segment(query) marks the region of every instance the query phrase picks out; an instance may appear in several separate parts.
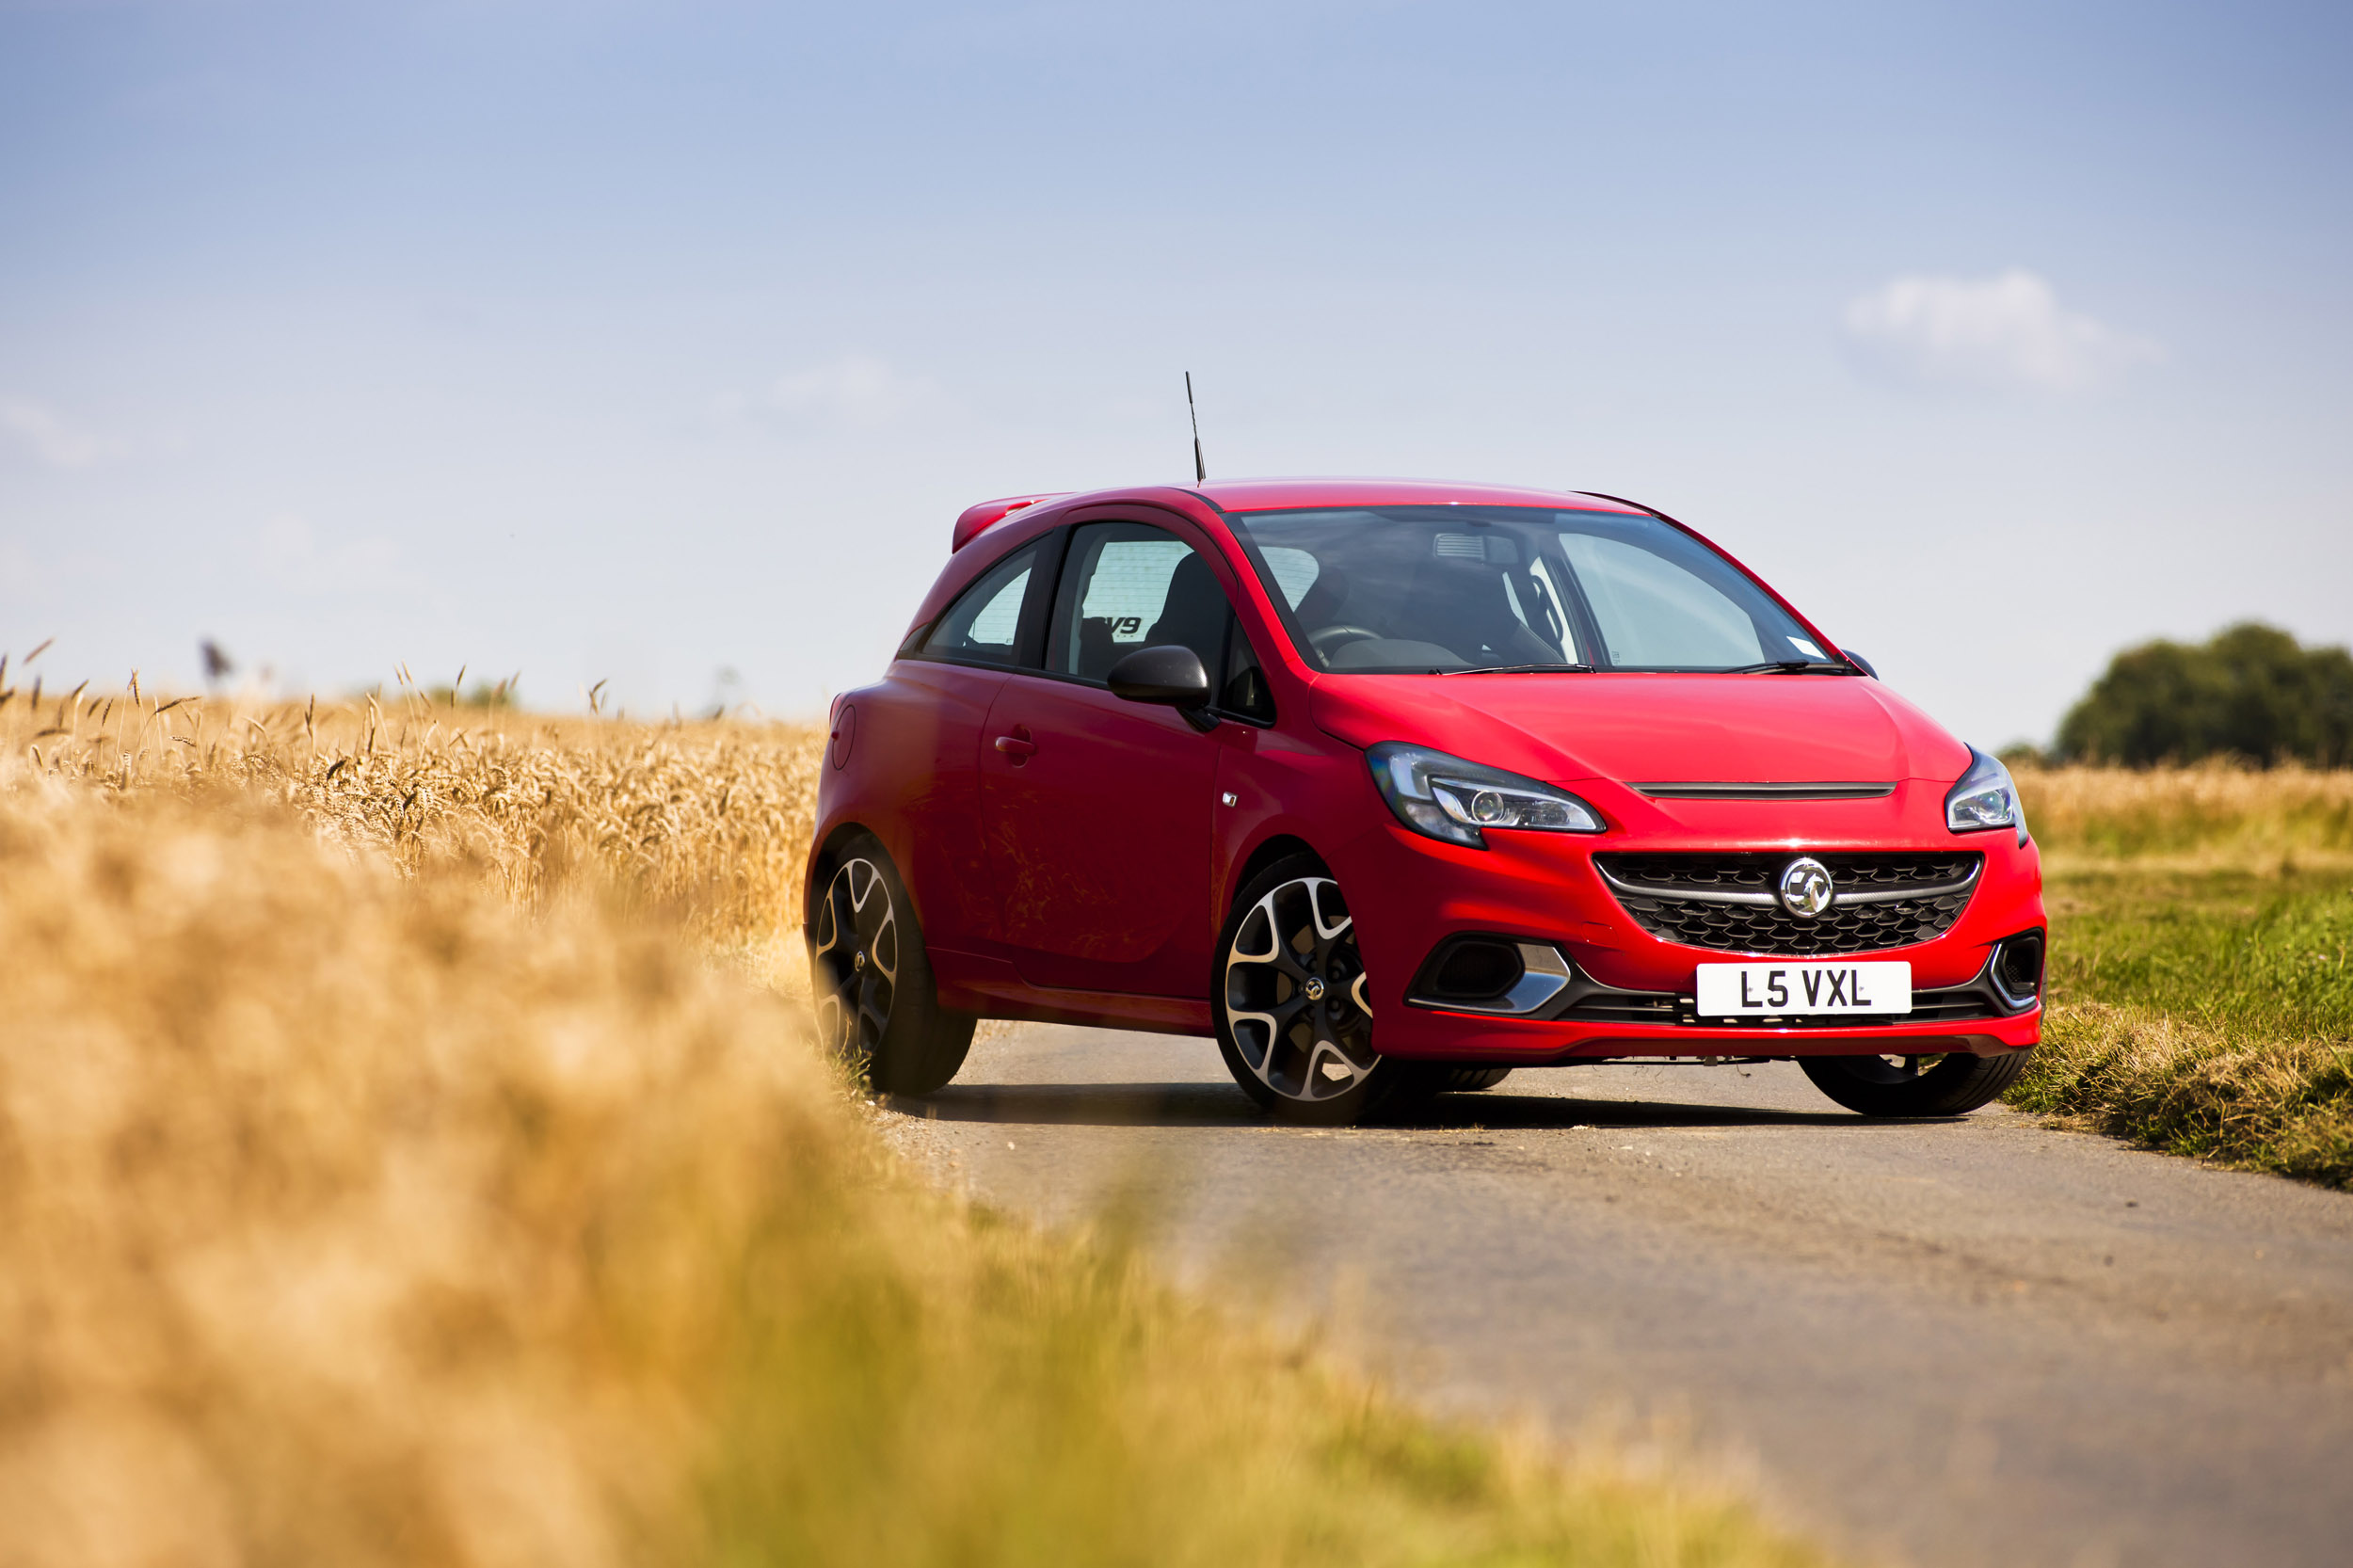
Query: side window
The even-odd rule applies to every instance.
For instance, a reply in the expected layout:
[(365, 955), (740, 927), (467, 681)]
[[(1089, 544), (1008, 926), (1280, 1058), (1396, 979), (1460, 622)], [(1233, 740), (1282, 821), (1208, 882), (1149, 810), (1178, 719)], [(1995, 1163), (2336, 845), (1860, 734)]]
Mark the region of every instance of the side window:
[(1238, 617), (1229, 616), (1225, 672), (1217, 705), (1228, 712), (1264, 723), (1272, 723), (1276, 715), (1271, 691), (1254, 649)]
[(1012, 554), (965, 590), (939, 619), (922, 644), (921, 653), (931, 657), (1012, 665), (1016, 660), (1022, 612), (1040, 549), (1033, 544)]
[(1048, 654), (1049, 668), (1099, 683), (1122, 656), (1148, 646), (1176, 644), (1193, 648), (1214, 683), (1218, 680), (1231, 612), (1225, 593), (1208, 564), (1192, 548), (1163, 531), (1143, 524), (1119, 522), (1084, 525), (1074, 533), (1064, 569)]

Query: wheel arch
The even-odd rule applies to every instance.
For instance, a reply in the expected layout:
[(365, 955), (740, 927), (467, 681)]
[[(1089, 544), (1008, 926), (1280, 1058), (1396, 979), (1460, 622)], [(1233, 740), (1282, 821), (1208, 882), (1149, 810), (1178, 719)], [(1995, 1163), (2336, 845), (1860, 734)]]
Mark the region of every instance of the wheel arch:
[(1305, 855), (1329, 869), (1324, 857), (1305, 840), (1288, 833), (1278, 833), (1258, 843), (1238, 865), (1220, 901), (1219, 918), (1221, 925), (1230, 912), (1234, 901), (1252, 881), (1270, 865), (1293, 855)]
[(928, 933), (927, 892), (915, 847), (887, 825), (888, 819), (845, 817), (828, 824), (809, 854), (803, 888), (803, 932), (805, 940), (813, 939), (817, 902), (825, 880), (831, 876), (848, 841), (859, 838), (871, 839), (881, 849), (907, 899), (906, 912), (920, 936)]
[(822, 887), (832, 873), (844, 848), (852, 840), (862, 837), (871, 838), (883, 844), (887, 854), (889, 848), (881, 834), (862, 821), (848, 819), (834, 824), (809, 855), (803, 888), (803, 928), (805, 935), (813, 931), (815, 912)]

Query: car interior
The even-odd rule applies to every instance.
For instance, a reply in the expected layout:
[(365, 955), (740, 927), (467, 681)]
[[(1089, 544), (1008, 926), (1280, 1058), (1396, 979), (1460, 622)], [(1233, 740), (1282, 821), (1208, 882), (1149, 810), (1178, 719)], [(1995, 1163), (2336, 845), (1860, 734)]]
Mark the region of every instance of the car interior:
[(1351, 510), (1238, 519), (1259, 549), (1267, 575), (1290, 609), (1293, 625), (1327, 670), (1403, 672), (1553, 664), (1654, 669), (1735, 668), (1781, 656), (1796, 625), (1704, 547), (1648, 520), (1587, 520), (1566, 527), (1562, 513), (1489, 520), (1457, 511), (1433, 518)]
[(1213, 680), (1217, 678), (1231, 609), (1226, 595), (1206, 562), (1188, 547), (1154, 531), (1136, 531), (1151, 536), (1080, 538), (1072, 552), (1071, 564), (1084, 574), (1071, 599), (1079, 612), (1066, 667), (1069, 673), (1092, 681), (1103, 681), (1119, 659), (1144, 647), (1176, 644), (1193, 649)]

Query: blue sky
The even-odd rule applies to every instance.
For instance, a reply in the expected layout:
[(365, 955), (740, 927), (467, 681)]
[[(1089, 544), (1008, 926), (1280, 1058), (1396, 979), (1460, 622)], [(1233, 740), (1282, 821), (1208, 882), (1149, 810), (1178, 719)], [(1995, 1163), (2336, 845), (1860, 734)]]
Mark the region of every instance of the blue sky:
[(50, 676), (195, 683), (202, 636), (292, 690), (520, 670), (528, 698), (560, 708), (601, 678), (637, 712), (738, 698), (797, 714), (877, 674), (967, 503), (994, 494), (1185, 477), (1182, 371), (1194, 372), (1213, 473), (1409, 473), (1600, 489), (1642, 498), (1711, 534), (1970, 740), (2042, 736), (2117, 646), (2260, 616), (2313, 641), (2353, 639), (2353, 243), (2352, 11), (2304, 6), (1590, 6), (1260, 4), (792, 7), (475, 0), (412, 6), (0, 2), (0, 648), (55, 637)]

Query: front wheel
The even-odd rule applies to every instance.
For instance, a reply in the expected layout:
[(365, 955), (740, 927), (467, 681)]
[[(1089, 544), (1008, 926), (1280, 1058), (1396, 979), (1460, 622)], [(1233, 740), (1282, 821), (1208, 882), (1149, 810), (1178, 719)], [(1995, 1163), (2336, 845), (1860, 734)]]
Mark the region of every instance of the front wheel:
[(1416, 1074), (1417, 1085), (1426, 1095), (1478, 1092), (1496, 1087), (1509, 1078), (1513, 1069), (1507, 1066), (1457, 1066), (1434, 1063), (1419, 1064), (1420, 1070)]
[(1313, 856), (1293, 856), (1272, 866), (1245, 887), (1236, 900), (1220, 942), (1213, 1013), (1220, 1051), (1237, 1082), (1257, 1103), (1286, 1120), (1321, 1125), (1353, 1125), (1382, 1103), (1401, 1083), (1406, 1067), (1373, 1051), (1371, 1011), (1352, 915), (1337, 883)]
[(920, 926), (903, 883), (883, 846), (868, 834), (852, 839), (836, 856), (810, 927), (811, 980), (820, 1035), (828, 1048), (861, 1069), (878, 1093), (925, 1096), (944, 1086), (961, 1066), (970, 1045), (976, 1019), (940, 1008)]
[(1882, 1117), (1951, 1117), (1964, 1114), (1992, 1101), (2023, 1076), (2031, 1051), (2023, 1049), (1986, 1058), (1966, 1054), (1896, 1056), (1868, 1055), (1801, 1058), (1798, 1064), (1814, 1084), (1837, 1104), (1865, 1115)]

